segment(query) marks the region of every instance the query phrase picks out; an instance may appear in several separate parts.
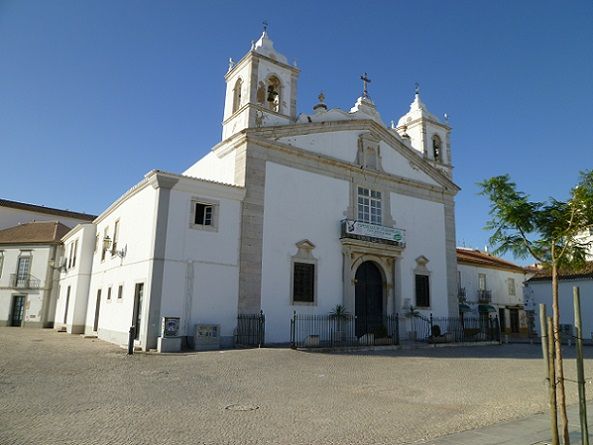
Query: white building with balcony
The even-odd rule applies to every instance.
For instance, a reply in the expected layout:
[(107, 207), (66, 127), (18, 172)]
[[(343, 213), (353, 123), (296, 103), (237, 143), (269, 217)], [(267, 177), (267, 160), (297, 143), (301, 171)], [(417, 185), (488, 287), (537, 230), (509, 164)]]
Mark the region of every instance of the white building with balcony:
[(54, 321), (55, 308), (58, 292), (58, 284), (59, 274), (57, 265), (62, 254), (62, 245), (60, 239), (71, 229), (63, 224), (55, 221), (43, 221), (26, 223), (0, 231), (0, 326), (51, 327)]
[[(143, 349), (154, 348), (161, 333), (161, 317), (180, 318), (179, 336), (193, 337), (197, 323), (218, 325), (222, 344), (232, 344), (239, 314), (266, 313), (266, 342), (282, 343), (290, 340), (290, 320), (293, 313), (326, 315), (339, 304), (360, 320), (380, 320), (356, 326), (357, 336), (369, 333), (384, 317), (407, 312), (411, 306), (426, 315), (444, 316), (457, 314), (454, 198), (459, 189), (451, 180), (450, 127), (428, 111), (417, 90), (409, 111), (397, 123), (386, 126), (368, 92), (366, 75), (362, 93), (351, 109), (328, 108), (322, 94), (312, 112), (297, 114), (297, 84), (300, 71), (275, 49), (266, 31), (239, 62), (231, 64), (225, 78), (227, 84), (221, 142), (180, 175), (154, 170), (94, 220), (94, 229), (78, 228), (63, 239), (67, 247), (76, 241), (91, 263), (80, 260), (63, 274), (57, 314), (72, 332), (82, 329), (110, 342), (127, 343), (129, 327), (136, 326), (136, 344)], [(85, 322), (70, 301), (77, 299), (89, 276)]]
[(482, 251), (466, 248), (457, 248), (458, 278), (459, 312), (467, 316), (481, 317), (495, 315), (499, 318), (501, 333), (516, 337), (527, 336), (533, 326), (533, 313), (527, 310), (524, 294), (524, 283), (532, 274), (527, 269)]

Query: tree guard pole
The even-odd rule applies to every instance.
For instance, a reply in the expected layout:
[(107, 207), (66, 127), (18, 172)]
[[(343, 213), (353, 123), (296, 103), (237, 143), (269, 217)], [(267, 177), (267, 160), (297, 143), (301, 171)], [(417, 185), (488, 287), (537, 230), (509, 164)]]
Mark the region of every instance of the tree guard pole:
[(574, 311), (576, 338), (576, 352), (577, 364), (576, 362), (579, 401), (579, 411), (581, 431), (581, 445), (589, 445), (589, 438), (587, 420), (587, 413), (585, 387), (584, 368), (583, 360), (582, 327), (580, 300), (580, 288), (575, 286), (573, 289)]
[(542, 350), (543, 357), (545, 366), (545, 374), (547, 377), (549, 384), (550, 380), (549, 369), (548, 344), (548, 334), (546, 316), (546, 308), (545, 304), (539, 304), (540, 335)]
[(553, 329), (553, 324), (552, 317), (547, 317), (547, 331), (548, 333), (547, 338), (548, 342), (549, 384), (549, 394), (550, 416), (552, 439), (552, 445), (559, 445), (560, 441), (559, 440), (558, 423), (557, 412), (556, 385), (555, 360), (554, 335), (552, 335)]

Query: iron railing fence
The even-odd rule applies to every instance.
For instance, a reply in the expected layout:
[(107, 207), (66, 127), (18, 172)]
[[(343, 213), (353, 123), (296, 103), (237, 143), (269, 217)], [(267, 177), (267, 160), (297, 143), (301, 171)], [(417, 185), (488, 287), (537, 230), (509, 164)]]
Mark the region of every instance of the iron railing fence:
[(10, 285), (12, 288), (23, 289), (36, 289), (40, 288), (41, 280), (37, 278), (30, 274), (10, 274)]
[(336, 316), (332, 315), (319, 315), (299, 314), (295, 312), (291, 320), (291, 347), (296, 348), (343, 347), (389, 345), (399, 345), (399, 320), (397, 314), (380, 317), (369, 317), (349, 315)]
[(411, 331), (410, 335), (412, 340), (431, 343), (451, 343), (500, 341), (500, 329), (498, 317), (468, 317), (464, 316), (460, 317), (431, 317), (423, 317), (415, 316), (410, 319), (410, 323)]
[(252, 314), (239, 314), (237, 318), (237, 326), (235, 330), (235, 346), (252, 347), (263, 347), (265, 343), (265, 316), (262, 310), (260, 313)]
[(492, 291), (490, 290), (478, 289), (477, 292), (477, 298), (479, 303), (491, 303), (492, 301)]

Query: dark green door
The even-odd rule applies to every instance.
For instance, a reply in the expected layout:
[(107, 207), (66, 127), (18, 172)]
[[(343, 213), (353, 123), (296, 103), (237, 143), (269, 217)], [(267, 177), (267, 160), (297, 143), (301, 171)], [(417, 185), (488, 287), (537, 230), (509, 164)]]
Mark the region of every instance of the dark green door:
[(374, 263), (368, 261), (361, 264), (357, 270), (355, 277), (355, 304), (356, 326), (356, 336), (359, 337), (366, 334), (373, 333), (383, 325), (383, 279), (380, 271)]
[(19, 295), (13, 296), (13, 301), (11, 315), (11, 326), (21, 326), (23, 321), (25, 302), (25, 296)]

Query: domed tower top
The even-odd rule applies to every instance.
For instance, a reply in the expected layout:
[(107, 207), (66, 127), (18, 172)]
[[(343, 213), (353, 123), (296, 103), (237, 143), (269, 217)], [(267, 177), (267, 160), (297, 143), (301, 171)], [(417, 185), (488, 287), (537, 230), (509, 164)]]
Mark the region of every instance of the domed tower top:
[(287, 58), (276, 50), (267, 30), (267, 24), (264, 23), (264, 29), (260, 37), (257, 41), (252, 42), (250, 51), (236, 64), (231, 58), (229, 62), (229, 69), (225, 76), (227, 87), (225, 103), (222, 140), (226, 139), (246, 128), (261, 127), (290, 124), (296, 122), (296, 98), (299, 69), (287, 63)]
[(416, 84), (415, 96), (413, 101), (410, 105), (410, 110), (399, 119), (396, 130), (400, 136), (405, 137), (410, 140), (411, 147), (418, 151), (427, 160), (433, 165), (441, 170), (450, 178), (452, 174), (450, 140), (450, 135), (451, 129), (447, 123), (443, 123), (433, 114), (428, 109), (421, 99), (419, 85)]

